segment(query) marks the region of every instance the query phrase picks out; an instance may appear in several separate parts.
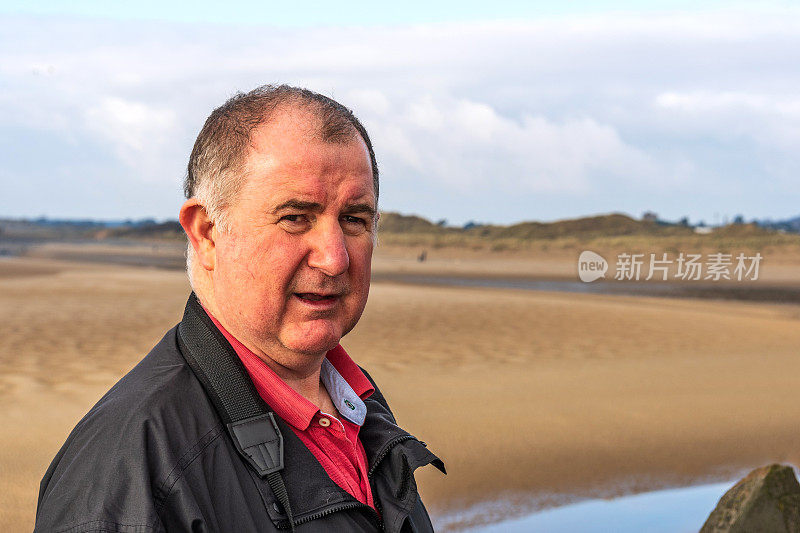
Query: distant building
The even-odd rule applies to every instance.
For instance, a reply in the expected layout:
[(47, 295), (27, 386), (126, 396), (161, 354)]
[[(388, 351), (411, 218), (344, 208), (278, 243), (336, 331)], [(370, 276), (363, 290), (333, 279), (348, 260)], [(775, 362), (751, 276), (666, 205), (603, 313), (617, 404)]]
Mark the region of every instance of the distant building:
[(646, 211), (642, 216), (642, 221), (657, 222), (658, 220), (658, 215), (655, 213), (651, 211)]

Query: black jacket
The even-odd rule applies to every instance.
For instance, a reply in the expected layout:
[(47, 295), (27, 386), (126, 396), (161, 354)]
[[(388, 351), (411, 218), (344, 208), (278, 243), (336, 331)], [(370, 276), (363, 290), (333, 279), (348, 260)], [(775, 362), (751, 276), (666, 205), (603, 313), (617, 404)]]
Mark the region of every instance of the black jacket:
[[(235, 532), (288, 530), (290, 526), (285, 509), (276, 495), (275, 473), (265, 474), (269, 467), (280, 472), (296, 531), (366, 531), (413, 532), (432, 531), (430, 520), (419, 497), (413, 475), (415, 468), (431, 463), (444, 472), (444, 465), (424, 444), (400, 428), (376, 385), (374, 394), (365, 401), (369, 412), (359, 434), (367, 454), (371, 486), (381, 516), (336, 485), (297, 436), (258, 396), (238, 357), (192, 295), (181, 323), (166, 334), (153, 350), (106, 394), (76, 426), (46, 472), (41, 483), (35, 531), (149, 533), (154, 531)], [(268, 414), (262, 420), (275, 421), (282, 447), (273, 457), (242, 442), (251, 436), (235, 431), (236, 420), (248, 416), (246, 409), (234, 415), (246, 402)]]

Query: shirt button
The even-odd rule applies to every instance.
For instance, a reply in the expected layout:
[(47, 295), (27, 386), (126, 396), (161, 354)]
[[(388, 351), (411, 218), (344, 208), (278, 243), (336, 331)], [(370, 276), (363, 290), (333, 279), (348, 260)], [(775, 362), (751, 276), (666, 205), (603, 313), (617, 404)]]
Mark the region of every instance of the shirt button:
[(331, 421), (327, 418), (320, 418), (319, 421), (320, 426), (324, 427), (328, 427), (331, 425)]

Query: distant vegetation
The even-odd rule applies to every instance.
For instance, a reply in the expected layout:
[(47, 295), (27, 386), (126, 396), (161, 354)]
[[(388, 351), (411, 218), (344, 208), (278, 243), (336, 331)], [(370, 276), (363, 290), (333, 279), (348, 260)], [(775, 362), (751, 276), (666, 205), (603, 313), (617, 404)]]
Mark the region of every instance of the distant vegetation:
[[(772, 246), (800, 248), (800, 218), (780, 222), (746, 223), (738, 216), (734, 223), (715, 228), (691, 226), (686, 219), (673, 223), (660, 220), (654, 213), (646, 213), (642, 219), (635, 219), (623, 214), (611, 214), (550, 222), (526, 222), (505, 226), (470, 222), (460, 227), (449, 226), (444, 219), (435, 223), (419, 216), (385, 212), (380, 217), (378, 236), (382, 245), (430, 248), (462, 248), (497, 251), (553, 251), (592, 247), (599, 250), (619, 249), (655, 251), (659, 249), (666, 251), (710, 249), (762, 250)], [(0, 220), (0, 240), (19, 238), (41, 240), (80, 239), (182, 240), (186, 237), (177, 221), (158, 222), (151, 220), (109, 222), (37, 219), (33, 220)]]
[(464, 247), (497, 251), (508, 250), (571, 250), (575, 248), (593, 246), (599, 249), (639, 249), (672, 251), (709, 248), (724, 250), (729, 248), (759, 250), (769, 246), (792, 246), (800, 248), (800, 235), (764, 228), (754, 223), (737, 223), (715, 228), (694, 228), (685, 221), (674, 223), (661, 221), (654, 217), (638, 220), (623, 214), (613, 214), (558, 221), (549, 223), (526, 222), (505, 226), (469, 223), (462, 227), (450, 227), (440, 223), (435, 224), (423, 218), (392, 213), (383, 213), (379, 225), (379, 238), (382, 244), (438, 248), (449, 247)]
[(98, 232), (95, 236), (101, 238), (125, 238), (148, 239), (184, 239), (185, 235), (184, 231), (180, 224), (176, 221), (166, 221), (166, 222), (141, 225), (125, 226), (114, 228), (110, 228), (102, 232)]
[(379, 228), (380, 234), (427, 233), (434, 235), (454, 235), (458, 234), (489, 239), (499, 239), (510, 238), (527, 240), (534, 239), (550, 239), (574, 236), (593, 238), (593, 237), (627, 235), (688, 235), (695, 232), (690, 226), (646, 220), (636, 220), (624, 214), (613, 214), (558, 221), (549, 223), (537, 222), (524, 222), (508, 226), (478, 224), (473, 222), (459, 228), (434, 224), (426, 219), (415, 216), (409, 216), (391, 213), (382, 213)]

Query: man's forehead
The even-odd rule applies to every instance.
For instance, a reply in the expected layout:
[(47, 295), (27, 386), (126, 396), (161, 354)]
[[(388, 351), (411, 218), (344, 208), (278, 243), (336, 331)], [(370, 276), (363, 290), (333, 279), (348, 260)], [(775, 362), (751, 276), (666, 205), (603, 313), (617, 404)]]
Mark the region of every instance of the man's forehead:
[(287, 163), (295, 159), (301, 159), (312, 150), (317, 150), (321, 147), (329, 148), (329, 153), (344, 152), (358, 145), (358, 150), (363, 152), (364, 161), (370, 168), (371, 174), (371, 160), (366, 144), (354, 127), (351, 134), (345, 137), (339, 137), (333, 140), (322, 138), (323, 124), (321, 119), (308, 110), (298, 109), (289, 109), (270, 116), (270, 120), (254, 129), (250, 137), (249, 156), (265, 160), (280, 160)]
[[(324, 135), (326, 121), (325, 117), (326, 112), (312, 103), (294, 102), (290, 101), (280, 104), (265, 114), (265, 120), (251, 132), (251, 146), (255, 146), (274, 137), (283, 138), (290, 137), (296, 139), (304, 139), (309, 142), (329, 141)], [(340, 131), (336, 141), (330, 144), (364, 141), (355, 127), (348, 123), (348, 127), (343, 130), (348, 134), (342, 135)]]
[(374, 185), (368, 153), (362, 143), (327, 143), (317, 140), (296, 139), (292, 142), (273, 138), (271, 142), (267, 142), (254, 146), (246, 165), (247, 182), (245, 194), (261, 197), (263, 201), (274, 206), (293, 199), (324, 204), (335, 202), (341, 205), (355, 203), (367, 203), (375, 207)]
[(323, 211), (329, 208), (345, 211), (351, 211), (355, 209), (361, 212), (368, 211), (374, 214), (376, 210), (375, 197), (370, 183), (353, 179), (329, 180), (317, 182), (295, 179), (291, 176), (284, 176), (279, 179), (271, 182), (269, 186), (260, 190), (256, 187), (255, 194), (263, 194), (262, 198), (266, 209), (271, 212), (277, 212), (281, 210), (294, 209), (312, 211)]
[(325, 204), (335, 203), (339, 206), (350, 204), (369, 204), (375, 208), (376, 202), (371, 160), (366, 144), (354, 128), (352, 138), (339, 138), (330, 143), (322, 138), (322, 120), (308, 106), (284, 105), (273, 110), (265, 123), (257, 127), (251, 134), (249, 152), (245, 161), (245, 170), (247, 182), (241, 193), (258, 199), (263, 208), (271, 211), (274, 207), (292, 200)]
[(247, 160), (246, 172), (253, 181), (267, 182), (289, 188), (294, 187), (301, 188), (306, 181), (316, 178), (332, 186), (345, 185), (349, 188), (361, 188), (365, 193), (374, 192), (371, 166), (368, 153), (364, 145), (355, 141), (348, 143), (327, 143), (318, 141), (272, 144), (252, 150)]
[(311, 201), (336, 200), (342, 202), (367, 202), (374, 203), (374, 197), (371, 184), (365, 181), (353, 178), (331, 179), (319, 180), (298, 178), (289, 174), (270, 177), (269, 183), (256, 181), (252, 184), (256, 190), (260, 189), (266, 193), (278, 203), (294, 198)]

